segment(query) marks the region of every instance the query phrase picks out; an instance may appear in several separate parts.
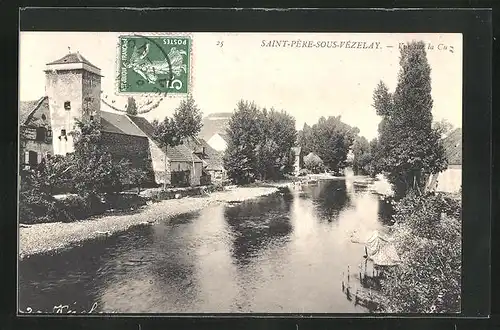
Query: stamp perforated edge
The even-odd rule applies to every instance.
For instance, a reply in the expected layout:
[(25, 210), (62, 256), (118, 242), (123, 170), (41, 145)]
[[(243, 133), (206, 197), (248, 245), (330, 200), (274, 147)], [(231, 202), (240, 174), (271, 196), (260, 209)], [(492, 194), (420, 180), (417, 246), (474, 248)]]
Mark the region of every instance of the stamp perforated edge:
[[(146, 97), (160, 99), (167, 97), (168, 98), (183, 98), (192, 93), (194, 72), (193, 70), (194, 66), (194, 55), (193, 57), (194, 49), (193, 34), (185, 32), (145, 32), (141, 33), (133, 32), (121, 32), (117, 34), (114, 79), (114, 86), (113, 95), (118, 97), (123, 96)], [(189, 39), (189, 45), (188, 62), (189, 73), (187, 77), (187, 93), (172, 93), (168, 92), (159, 94), (152, 92), (121, 92), (120, 89), (121, 65), (121, 46), (120, 41), (122, 37), (128, 37), (126, 36), (135, 37), (153, 37), (157, 38), (166, 37), (181, 37)]]

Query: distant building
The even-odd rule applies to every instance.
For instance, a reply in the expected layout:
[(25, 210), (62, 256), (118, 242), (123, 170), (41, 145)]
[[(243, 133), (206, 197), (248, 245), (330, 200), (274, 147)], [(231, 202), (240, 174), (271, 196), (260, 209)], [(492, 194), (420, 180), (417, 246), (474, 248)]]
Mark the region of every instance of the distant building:
[(226, 149), (228, 140), (226, 132), (232, 113), (213, 113), (204, 118), (203, 119), (203, 125), (199, 135), (199, 137), (203, 139), (214, 149), (220, 152), (224, 152)]
[(294, 147), (293, 146), (292, 151), (294, 158), (294, 172), (293, 172), (295, 176), (298, 176), (300, 171), (301, 157), (301, 147)]
[(101, 101), (101, 71), (78, 53), (71, 53), (58, 60), (47, 64), (45, 72), (46, 78), (46, 95), (38, 100), (20, 103), (20, 164), (33, 168), (49, 155), (65, 155), (74, 151), (72, 136), (68, 133), (76, 129), (75, 120), (85, 121), (96, 120), (100, 122), (102, 139), (115, 159), (128, 159), (135, 167), (142, 168), (150, 173), (150, 180), (158, 184), (177, 184), (183, 180), (189, 185), (200, 185), (204, 170), (219, 171), (221, 162), (213, 149), (208, 150), (208, 145), (202, 140), (198, 141), (205, 146), (205, 151), (198, 148), (190, 149), (190, 144), (167, 148), (166, 153), (152, 137), (153, 128), (146, 118), (116, 113), (110, 108), (105, 111), (107, 105)]
[(449, 134), (443, 139), (443, 143), (448, 163), (448, 168), (439, 174), (431, 176), (428, 185), (428, 189), (431, 190), (454, 193), (460, 190), (462, 183), (462, 128), (457, 128)]
[(207, 142), (211, 147), (220, 152), (224, 152), (225, 151), (227, 147), (228, 139), (226, 134), (219, 133), (215, 133)]

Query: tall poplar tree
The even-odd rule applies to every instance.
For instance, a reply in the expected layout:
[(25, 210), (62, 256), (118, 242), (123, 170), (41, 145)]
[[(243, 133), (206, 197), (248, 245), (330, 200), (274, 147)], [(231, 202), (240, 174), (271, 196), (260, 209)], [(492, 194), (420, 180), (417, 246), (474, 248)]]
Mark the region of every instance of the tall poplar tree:
[(421, 191), (425, 185), (425, 181), (429, 174), (438, 173), (447, 167), (444, 150), (438, 131), (432, 128), (432, 111), (433, 101), (431, 95), (431, 80), (430, 75), (431, 69), (427, 59), (424, 42), (413, 41), (401, 48), (400, 61), (400, 70), (398, 76), (398, 83), (393, 95), (390, 94), (386, 85), (381, 81), (374, 92), (374, 108), (382, 118), (379, 128), (379, 156), (378, 163), (382, 171), (386, 172), (390, 181), (395, 189), (397, 198), (403, 196), (410, 190)]

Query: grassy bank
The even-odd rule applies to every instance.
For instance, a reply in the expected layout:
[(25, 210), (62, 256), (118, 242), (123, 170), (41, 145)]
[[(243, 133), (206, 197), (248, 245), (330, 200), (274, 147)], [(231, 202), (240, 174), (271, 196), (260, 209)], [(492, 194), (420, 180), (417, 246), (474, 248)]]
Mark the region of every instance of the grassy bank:
[(209, 206), (234, 201), (242, 201), (274, 193), (279, 188), (256, 186), (254, 187), (236, 187), (223, 191), (214, 192), (208, 195), (200, 197), (188, 197), (180, 199), (165, 200), (144, 206), (137, 210), (128, 214), (99, 216), (81, 221), (77, 221), (68, 223), (60, 222), (43, 223), (19, 228), (19, 255), (21, 259), (34, 254), (49, 252), (69, 247), (74, 244), (90, 239), (112, 235), (138, 225), (149, 225), (175, 215), (197, 211)]

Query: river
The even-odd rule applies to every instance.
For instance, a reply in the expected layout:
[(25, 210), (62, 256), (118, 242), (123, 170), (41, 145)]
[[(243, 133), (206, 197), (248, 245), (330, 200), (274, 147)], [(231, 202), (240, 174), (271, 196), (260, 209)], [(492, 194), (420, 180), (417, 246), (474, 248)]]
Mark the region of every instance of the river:
[(171, 218), (152, 226), (140, 226), (110, 237), (86, 242), (82, 245), (57, 254), (33, 256), (19, 262), (19, 305), (21, 311), (34, 310), (52, 313), (54, 306), (63, 305), (76, 312), (89, 311), (93, 305), (96, 312), (141, 313), (361, 313), (368, 310), (347, 299), (340, 286), (348, 267), (356, 270), (363, 259), (364, 248), (362, 244), (353, 243), (352, 238), (366, 239), (373, 230), (381, 229), (388, 220), (387, 207), (378, 196), (364, 186), (355, 185), (354, 181), (361, 178), (352, 176), (331, 180), (321, 180), (314, 184), (282, 189), (276, 194), (237, 204), (211, 206), (200, 211)]

